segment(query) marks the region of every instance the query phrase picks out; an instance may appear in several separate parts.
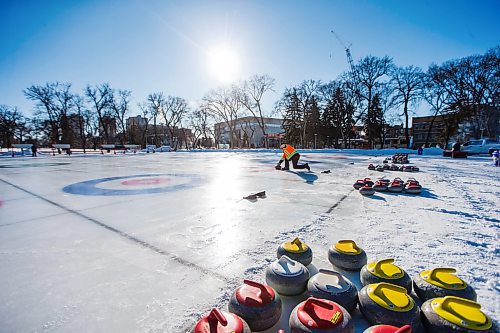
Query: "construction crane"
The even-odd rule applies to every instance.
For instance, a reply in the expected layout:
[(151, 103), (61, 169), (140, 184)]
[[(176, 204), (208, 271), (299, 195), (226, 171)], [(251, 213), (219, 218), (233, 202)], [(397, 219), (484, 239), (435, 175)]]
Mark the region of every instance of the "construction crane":
[(331, 33), (335, 36), (338, 41), (344, 48), (346, 53), (349, 66), (352, 74), (355, 75), (355, 70), (353, 61), (352, 56), (350, 50), (352, 43), (347, 46), (346, 45), (337, 33), (336, 33), (332, 30), (331, 29)]

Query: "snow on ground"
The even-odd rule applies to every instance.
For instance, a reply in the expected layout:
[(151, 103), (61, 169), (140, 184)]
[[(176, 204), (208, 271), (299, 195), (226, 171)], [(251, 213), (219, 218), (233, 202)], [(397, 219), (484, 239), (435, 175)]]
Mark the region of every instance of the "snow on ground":
[[(499, 321), (499, 283), (500, 168), (491, 167), (491, 158), (448, 159), (436, 155), (410, 156), (411, 163), (421, 168), (419, 173), (369, 171), (366, 165), (379, 163), (394, 152), (339, 151), (303, 152), (301, 160), (310, 163), (313, 172), (293, 171), (287, 172), (275, 171), (273, 167), (281, 155), (277, 152), (184, 152), (149, 154), (86, 155), (1, 158), (0, 163), (0, 322), (4, 332), (188, 332), (198, 318), (214, 307), (225, 308), (231, 294), (244, 278), (264, 282), (264, 270), (276, 257), (276, 249), (282, 243), (300, 236), (314, 251), (314, 260), (309, 269), (332, 268), (327, 259), (328, 248), (339, 239), (353, 239), (367, 252), (369, 261), (391, 257), (412, 276), (423, 270), (438, 267), (456, 267), (459, 276), (474, 287), (483, 310), (495, 320)], [(382, 177), (416, 177), (425, 189), (421, 196), (385, 193), (363, 198), (351, 185), (357, 178)], [(290, 310), (306, 296), (284, 297), (284, 311), (279, 323), (265, 333), (286, 327)], [(357, 332), (362, 332), (368, 325), (356, 309), (354, 316)], [(253, 201), (241, 199), (247, 194), (266, 190), (267, 196)], [(342, 272), (360, 289), (359, 274)], [(320, 173), (328, 168), (332, 173)]]

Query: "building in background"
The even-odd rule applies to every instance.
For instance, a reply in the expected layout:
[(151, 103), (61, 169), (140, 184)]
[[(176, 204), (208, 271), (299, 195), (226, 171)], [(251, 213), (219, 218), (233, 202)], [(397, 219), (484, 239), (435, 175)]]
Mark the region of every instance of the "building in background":
[(283, 119), (275, 118), (263, 118), (264, 124), (264, 132), (255, 117), (251, 116), (239, 118), (232, 123), (222, 122), (214, 124), (214, 130), (216, 137), (216, 141), (221, 148), (228, 148), (232, 146), (234, 148), (260, 148), (265, 147), (266, 137), (270, 148), (277, 148), (281, 143), (285, 131), (283, 127)]

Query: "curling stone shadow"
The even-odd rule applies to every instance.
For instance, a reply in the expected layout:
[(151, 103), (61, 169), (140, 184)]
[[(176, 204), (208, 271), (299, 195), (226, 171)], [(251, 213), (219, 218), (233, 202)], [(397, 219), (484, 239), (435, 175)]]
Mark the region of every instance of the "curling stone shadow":
[(302, 172), (290, 171), (292, 170), (288, 171), (297, 175), (303, 179), (304, 179), (306, 183), (311, 184), (313, 184), (318, 178), (318, 176), (317, 175), (313, 173)]
[(369, 199), (380, 200), (385, 201), (387, 200), (383, 197), (379, 195), (375, 194), (368, 196), (364, 196)]
[(431, 192), (431, 191), (425, 188), (422, 188), (422, 190), (420, 196), (433, 199), (438, 199), (439, 197)]

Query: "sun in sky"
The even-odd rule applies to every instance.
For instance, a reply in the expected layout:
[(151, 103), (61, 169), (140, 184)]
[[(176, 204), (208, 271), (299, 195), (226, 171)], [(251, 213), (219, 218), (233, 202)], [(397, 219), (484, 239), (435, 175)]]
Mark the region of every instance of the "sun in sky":
[(237, 53), (234, 48), (226, 44), (220, 44), (215, 46), (208, 50), (207, 64), (208, 70), (211, 76), (216, 80), (221, 83), (225, 84), (230, 83), (237, 80), (239, 74), (240, 68), (239, 58)]

